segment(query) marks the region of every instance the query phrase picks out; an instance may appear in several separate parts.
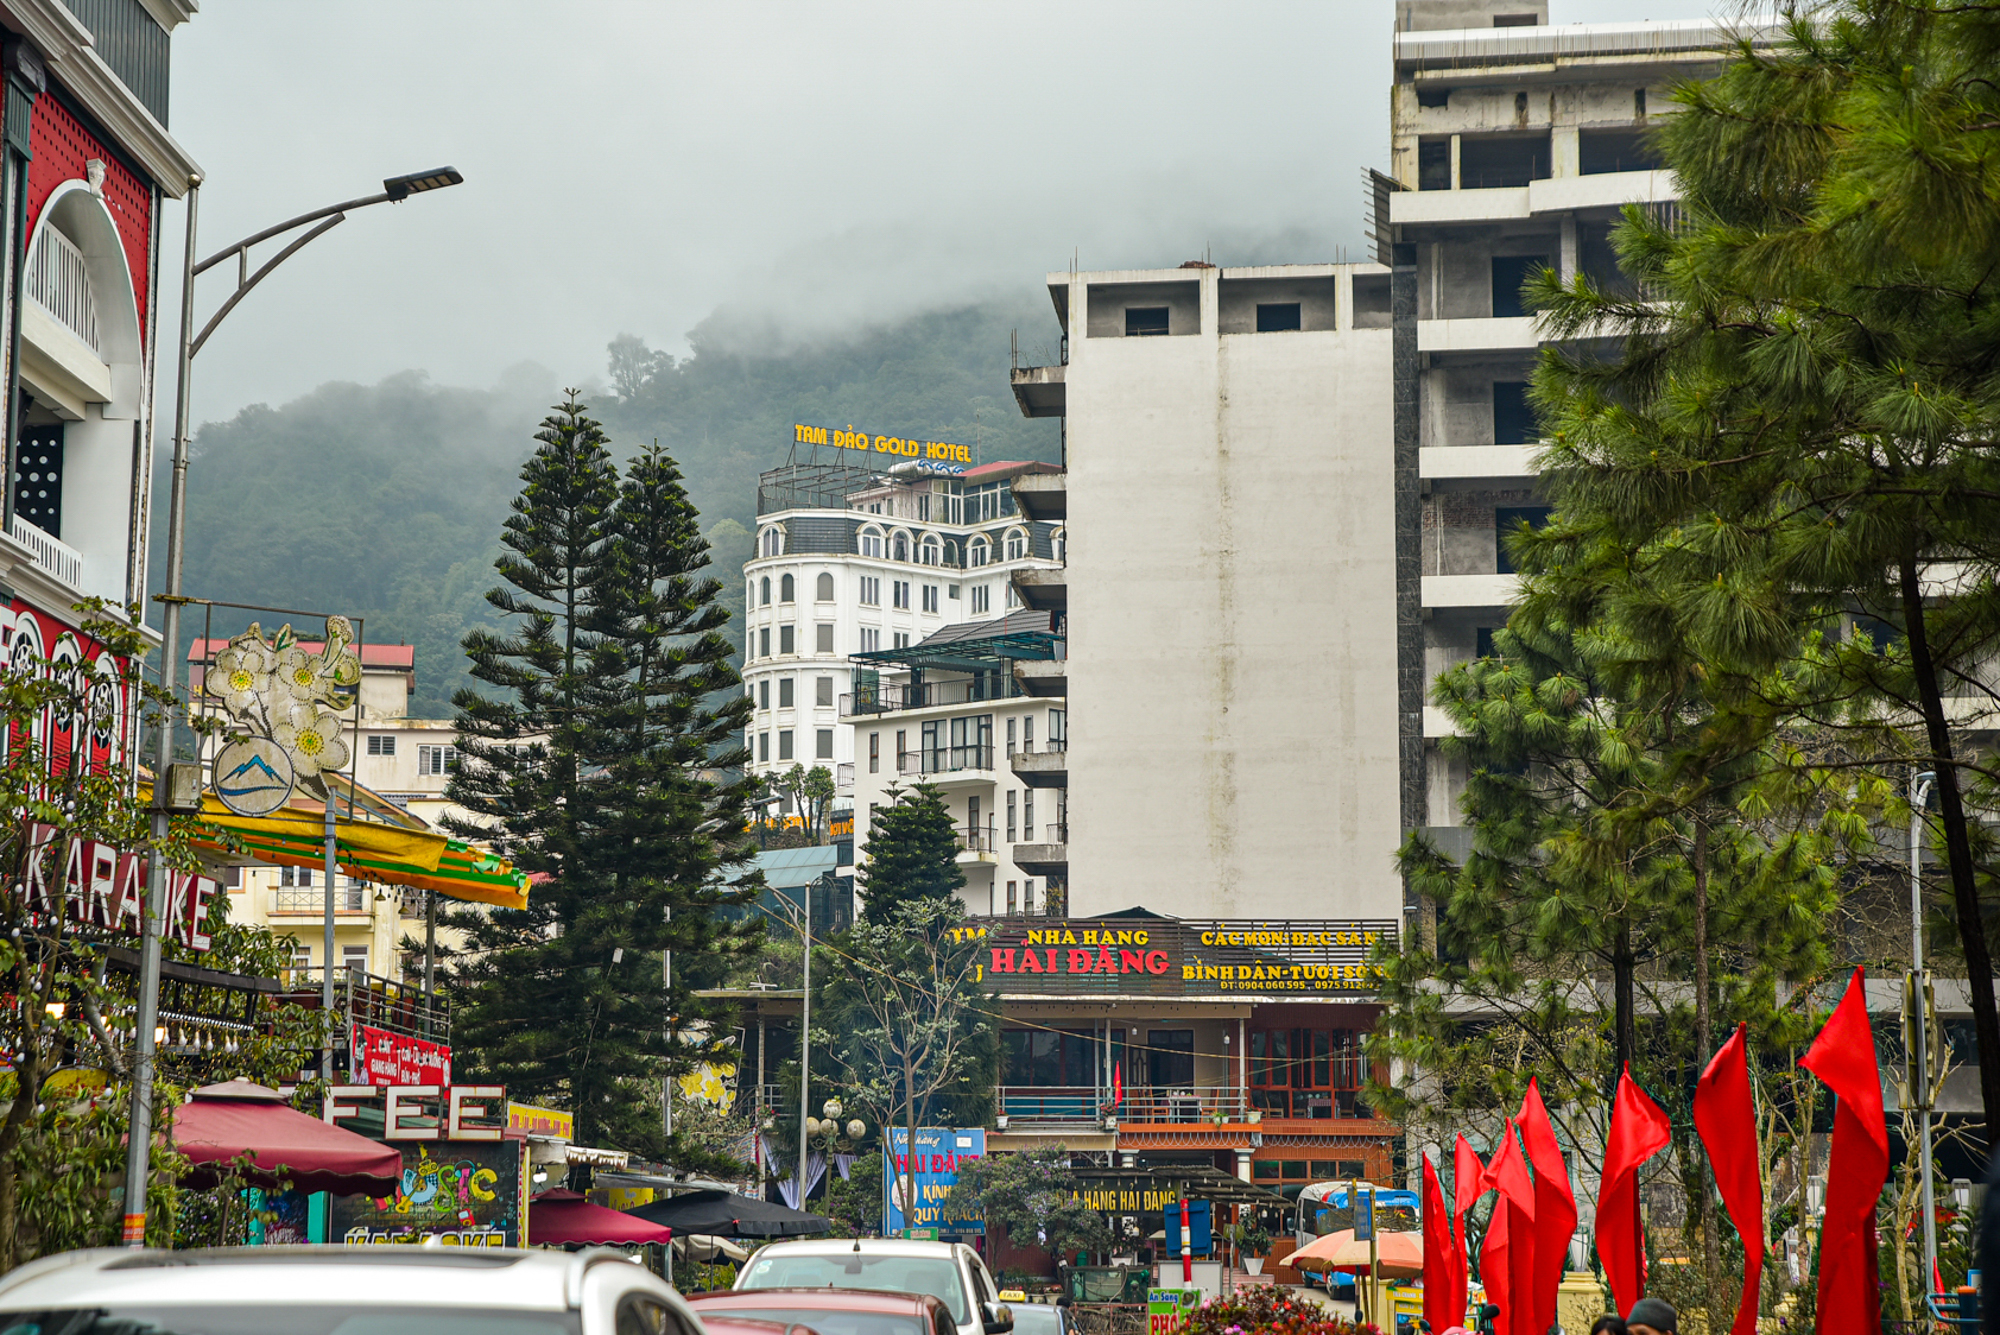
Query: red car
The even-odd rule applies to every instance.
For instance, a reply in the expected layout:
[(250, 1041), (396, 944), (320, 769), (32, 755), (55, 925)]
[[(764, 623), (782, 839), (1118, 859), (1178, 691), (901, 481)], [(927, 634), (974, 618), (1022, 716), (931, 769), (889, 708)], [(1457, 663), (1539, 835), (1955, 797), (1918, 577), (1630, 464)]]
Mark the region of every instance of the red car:
[[(781, 1322), (712, 1313), (701, 1321), (705, 1335), (819, 1335), (816, 1331), (801, 1325), (791, 1325)], [(637, 1335), (637, 1332), (627, 1332), (621, 1329), (617, 1335)]]
[(948, 1306), (935, 1295), (831, 1288), (774, 1288), (712, 1292), (685, 1296), (705, 1326), (714, 1329), (719, 1322), (748, 1319), (809, 1326), (818, 1335), (958, 1335), (958, 1326)]

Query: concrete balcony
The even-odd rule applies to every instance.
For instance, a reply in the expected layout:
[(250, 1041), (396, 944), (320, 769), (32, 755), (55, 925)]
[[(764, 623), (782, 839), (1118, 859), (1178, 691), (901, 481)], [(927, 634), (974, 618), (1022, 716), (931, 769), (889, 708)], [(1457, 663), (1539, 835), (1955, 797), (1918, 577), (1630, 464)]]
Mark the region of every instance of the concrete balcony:
[(1012, 671), (1015, 682), (1025, 695), (1043, 698), (1060, 698), (1066, 696), (1066, 659), (1047, 660), (1021, 660), (1014, 663)]
[(1515, 317), (1432, 319), (1418, 321), (1418, 347), (1420, 352), (1443, 354), (1507, 351), (1532, 351), (1539, 347), (1540, 341), (1534, 316)]
[(1498, 489), (1537, 476), (1536, 458), (1545, 447), (1538, 443), (1527, 444), (1422, 447), (1419, 451), (1419, 476), (1439, 490)]
[(1671, 202), (1679, 198), (1672, 172), (1664, 170), (1640, 170), (1557, 177), (1534, 181), (1526, 188), (1528, 213), (1543, 214), (1588, 210), (1613, 210), (1631, 203), (1649, 204)]
[(976, 786), (991, 787), (996, 781), (994, 746), (973, 744), (905, 752), (898, 755), (898, 771), (900, 775), (917, 777), (943, 791)]
[(1530, 214), (1530, 186), (1477, 189), (1402, 191), (1389, 194), (1391, 221), (1398, 225), (1477, 223), (1527, 218)]
[(1023, 604), (1033, 610), (1067, 612), (1067, 580), (1066, 571), (1059, 569), (1027, 569), (1014, 571), (1011, 581)]
[(1029, 787), (1059, 789), (1067, 787), (1067, 752), (1059, 749), (1039, 752), (1015, 752), (1010, 754), (1010, 766), (1016, 777)]
[(1010, 374), (1010, 382), (1019, 407), (1025, 417), (1063, 417), (1066, 411), (1065, 365), (1014, 367)]
[(955, 861), (958, 866), (997, 865), (999, 847), (994, 824), (990, 822), (983, 826), (966, 826), (954, 831), (957, 850)]
[(1012, 846), (1012, 857), (1015, 864), (1023, 873), (1029, 876), (1066, 880), (1068, 875), (1066, 835), (1064, 830), (1065, 841), (1052, 843), (1023, 843)]
[(1061, 522), (1066, 520), (1066, 473), (1045, 474), (1027, 474), (1015, 479), (1012, 489), (1017, 505), (1023, 514), (1032, 521)]
[(1520, 577), (1515, 574), (1486, 573), (1455, 575), (1424, 575), (1421, 582), (1421, 604), (1427, 610), (1459, 609), (1464, 610), (1501, 610), (1511, 607), (1520, 598)]

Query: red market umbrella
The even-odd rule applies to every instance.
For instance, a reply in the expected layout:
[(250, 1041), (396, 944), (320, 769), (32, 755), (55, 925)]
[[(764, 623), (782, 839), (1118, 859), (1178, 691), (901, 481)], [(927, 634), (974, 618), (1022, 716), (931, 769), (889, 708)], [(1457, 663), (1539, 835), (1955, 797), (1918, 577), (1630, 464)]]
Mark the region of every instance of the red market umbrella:
[(297, 1190), (380, 1196), (393, 1194), (403, 1171), (402, 1155), (395, 1149), (292, 1109), (279, 1092), (241, 1079), (195, 1089), (190, 1100), (173, 1111), (173, 1136), (176, 1149), (196, 1164), (187, 1181), (192, 1186), (214, 1186), (226, 1166), (248, 1152), (256, 1166), (244, 1175), (252, 1184), (274, 1186), (281, 1177)]
[(575, 1244), (632, 1245), (670, 1242), (674, 1232), (670, 1227), (654, 1224), (631, 1214), (592, 1204), (576, 1191), (556, 1188), (532, 1197), (528, 1214), (530, 1246), (551, 1246)]

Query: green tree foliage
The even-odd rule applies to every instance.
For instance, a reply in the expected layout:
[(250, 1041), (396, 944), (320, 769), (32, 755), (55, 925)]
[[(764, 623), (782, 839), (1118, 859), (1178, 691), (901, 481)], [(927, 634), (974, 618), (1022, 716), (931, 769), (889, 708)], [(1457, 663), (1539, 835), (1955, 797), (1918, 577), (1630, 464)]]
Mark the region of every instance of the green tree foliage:
[(805, 846), (816, 846), (825, 841), (832, 803), (837, 793), (833, 773), (826, 766), (815, 766), (809, 770), (796, 762), (790, 770), (773, 776), (769, 781), (770, 792), (791, 798), (792, 808), (798, 812)]
[(910, 789), (891, 788), (892, 805), (877, 811), (872, 818), (864, 861), (856, 870), (861, 884), (864, 916), (872, 922), (888, 922), (899, 910), (917, 901), (953, 901), (965, 884), (964, 872), (957, 866), (957, 835), (953, 817), (934, 786), (921, 783)]
[(726, 874), (747, 861), (745, 756), (736, 745), (749, 705), (735, 675), (697, 518), (670, 458), (655, 448), (631, 461), (621, 486), (602, 431), (573, 396), (544, 422), (502, 539), (507, 551), (496, 564), (505, 582), (488, 600), (514, 623), (512, 635), (476, 630), (465, 641), (475, 676), (496, 693), (459, 693), (462, 762), (447, 791), (474, 814), (462, 831), (494, 838), (526, 871), (543, 874), (524, 911), (454, 912), (469, 942), (450, 972), (463, 1003), (456, 1038), (485, 1071), (525, 1094), (569, 1104), (582, 1140), (699, 1159), (693, 1144), (665, 1145), (658, 1110), (661, 1078), (723, 1052), (712, 1021), (681, 975), (664, 981), (662, 952), (717, 959), (746, 949), (755, 927), (726, 922), (714, 912), (749, 893), (725, 887)]
[(1111, 1233), (1103, 1217), (1082, 1200), (1080, 1184), (1063, 1145), (1055, 1145), (1016, 1153), (992, 1154), (963, 1164), (944, 1208), (949, 1218), (982, 1217), (989, 1227), (1002, 1226), (1016, 1245), (1039, 1245), (1062, 1257), (1071, 1258), (1079, 1251), (1100, 1251), (1110, 1247)]
[[(1773, 53), (1740, 52), (1715, 79), (1682, 90), (1683, 111), (1656, 133), (1683, 190), (1675, 216), (1630, 210), (1614, 238), (1631, 284), (1544, 278), (1535, 294), (1557, 339), (1617, 330), (1626, 342), (1607, 359), (1578, 344), (1552, 348), (1537, 376), (1537, 399), (1554, 438), (1541, 475), (1568, 532), (1546, 564), (1589, 572), (1618, 567), (1643, 573), (1621, 611), (1647, 654), (1673, 643), (1704, 666), (1710, 698), (1749, 727), (1809, 726), (1838, 736), (1853, 761), (1902, 780), (1912, 769), (1935, 771), (1944, 900), (1970, 985), (1987, 1125), (2000, 1118), (2000, 1020), (1983, 898), (1996, 853), (1973, 813), (1995, 806), (1997, 772), (1967, 731), (1989, 727), (2000, 642), (2000, 359), (2000, 290), (1993, 282), (2000, 246), (2000, 8), (1938, 0), (1846, 0), (1790, 7), (1789, 44)], [(1775, 671), (1792, 685), (1779, 716), (1766, 685)]]

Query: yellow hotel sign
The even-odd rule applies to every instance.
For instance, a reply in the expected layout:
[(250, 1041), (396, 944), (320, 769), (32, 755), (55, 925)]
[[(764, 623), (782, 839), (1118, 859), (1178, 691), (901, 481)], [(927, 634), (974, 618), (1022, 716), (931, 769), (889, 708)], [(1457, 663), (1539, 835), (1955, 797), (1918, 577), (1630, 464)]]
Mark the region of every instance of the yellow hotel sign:
[(945, 463), (971, 464), (973, 460), (970, 447), (960, 444), (935, 441), (921, 441), (854, 430), (851, 426), (841, 429), (795, 424), (795, 443), (855, 450), (865, 450)]

